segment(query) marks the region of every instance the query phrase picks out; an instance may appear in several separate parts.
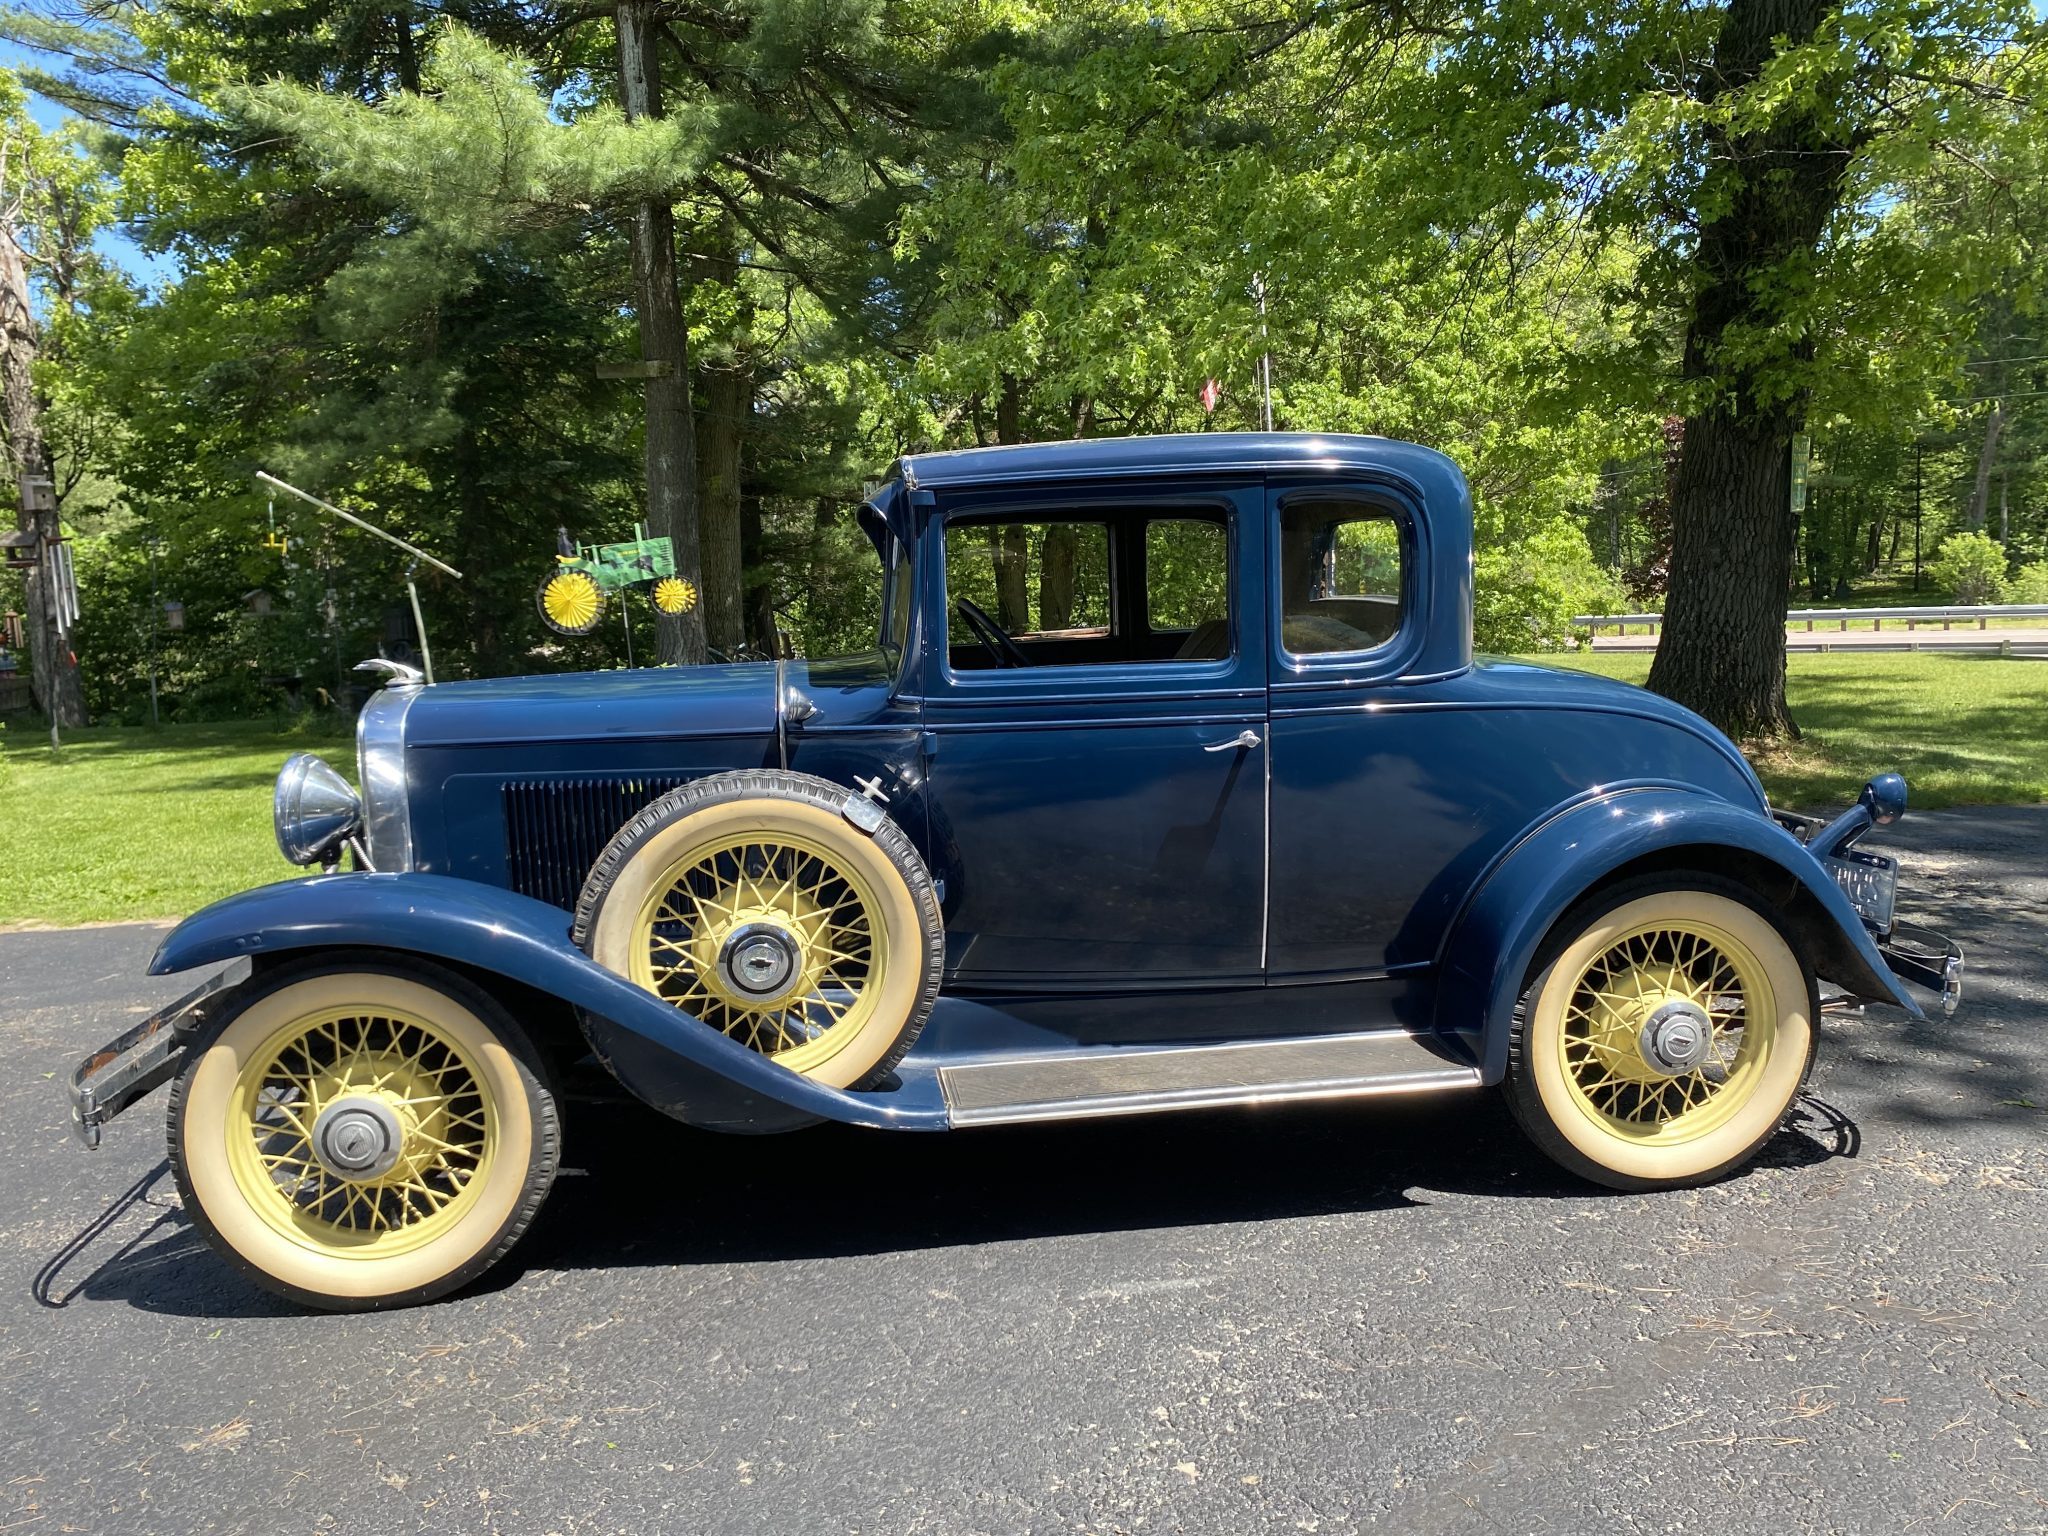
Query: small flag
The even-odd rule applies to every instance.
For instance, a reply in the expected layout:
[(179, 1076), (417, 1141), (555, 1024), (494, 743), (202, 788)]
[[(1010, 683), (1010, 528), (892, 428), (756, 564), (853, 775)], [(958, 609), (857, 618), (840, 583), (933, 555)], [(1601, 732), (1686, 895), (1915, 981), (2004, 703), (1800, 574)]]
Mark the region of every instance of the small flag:
[(1206, 413), (1213, 413), (1220, 401), (1222, 391), (1219, 380), (1211, 376), (1204, 382), (1198, 394)]

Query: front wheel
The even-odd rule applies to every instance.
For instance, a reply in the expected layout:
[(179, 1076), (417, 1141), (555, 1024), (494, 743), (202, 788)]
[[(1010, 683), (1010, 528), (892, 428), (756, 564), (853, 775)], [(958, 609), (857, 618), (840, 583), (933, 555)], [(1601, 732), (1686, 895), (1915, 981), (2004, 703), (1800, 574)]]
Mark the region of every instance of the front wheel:
[(1739, 887), (1704, 875), (1632, 883), (1566, 918), (1564, 935), (1516, 1008), (1506, 1089), (1509, 1105), (1526, 1134), (1551, 1158), (1588, 1180), (1621, 1189), (1642, 1190), (1707, 1183), (1749, 1160), (1783, 1125), (1814, 1058), (1818, 1001), (1814, 980), (1775, 921)]
[(304, 1304), (338, 1311), (400, 1306), (440, 1297), (477, 1277), (509, 1249), (536, 1215), (556, 1172), (559, 1139), (556, 1110), (531, 1043), (496, 1001), (461, 978), (430, 965), (340, 961), (293, 968), (255, 984), (194, 1048), (171, 1093), (169, 1156), (188, 1213), (213, 1246), (254, 1281)]

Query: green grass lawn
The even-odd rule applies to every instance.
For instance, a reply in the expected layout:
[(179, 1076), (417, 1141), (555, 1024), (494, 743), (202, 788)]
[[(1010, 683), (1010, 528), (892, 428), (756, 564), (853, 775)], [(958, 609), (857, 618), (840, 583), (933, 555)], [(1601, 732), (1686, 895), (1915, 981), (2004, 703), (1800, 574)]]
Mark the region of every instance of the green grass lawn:
[[(1908, 777), (1914, 807), (2032, 803), (2048, 800), (2048, 660), (1922, 653), (1836, 654), (1792, 653), (1788, 659), (1788, 697), (1802, 740), (1752, 758), (1775, 804), (1788, 807), (1840, 805), (1874, 773), (1895, 769)], [(1648, 652), (1535, 658), (1641, 684), (1652, 658)]]
[[(354, 751), (347, 736), (323, 727), (246, 723), (149, 729), (100, 728), (71, 734), (61, 754), (53, 756), (41, 731), (17, 723), (0, 732), (0, 925), (51, 925), (183, 915), (223, 895), (295, 874), (276, 851), (271, 830), (271, 788), (282, 761), (295, 750), (315, 750), (352, 776)], [(1897, 653), (1878, 655), (1792, 655), (1790, 698), (1805, 739), (1757, 761), (1774, 802), (1790, 807), (1840, 806), (1873, 773), (1895, 768), (1907, 774), (1918, 807), (2048, 801), (2048, 661)], [(1540, 658), (1639, 683), (1648, 673), (1647, 653)]]
[(51, 753), (46, 732), (26, 721), (0, 730), (0, 925), (66, 925), (98, 921), (182, 916), (222, 895), (298, 874), (278, 853), (272, 831), (271, 790), (280, 766), (296, 750), (317, 750), (353, 779), (353, 742), (332, 728), (254, 723), (172, 726), (157, 730), (104, 727), (68, 733), (61, 753)]

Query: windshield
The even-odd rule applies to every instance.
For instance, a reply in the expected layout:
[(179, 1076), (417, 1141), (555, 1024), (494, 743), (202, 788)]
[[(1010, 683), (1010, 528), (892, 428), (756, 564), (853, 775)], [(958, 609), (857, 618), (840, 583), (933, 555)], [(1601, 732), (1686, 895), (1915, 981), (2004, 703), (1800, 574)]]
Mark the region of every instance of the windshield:
[(908, 643), (911, 615), (914, 601), (913, 562), (908, 551), (884, 528), (879, 542), (883, 544), (884, 580), (879, 644), (893, 667), (899, 665)]

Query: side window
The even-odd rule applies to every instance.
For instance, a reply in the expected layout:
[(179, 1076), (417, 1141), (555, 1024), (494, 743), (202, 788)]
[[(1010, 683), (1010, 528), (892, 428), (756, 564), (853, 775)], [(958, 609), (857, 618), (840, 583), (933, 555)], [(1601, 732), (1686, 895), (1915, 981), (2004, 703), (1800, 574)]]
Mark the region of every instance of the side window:
[(944, 530), (950, 643), (955, 648), (972, 649), (981, 643), (959, 608), (963, 599), (982, 611), (1013, 639), (1099, 639), (1112, 633), (1109, 529), (1105, 523), (1084, 521), (1006, 522), (950, 522)]
[(1226, 525), (1221, 521), (1174, 518), (1147, 522), (1144, 532), (1146, 624), (1151, 633), (1181, 636), (1180, 642), (1166, 660), (1217, 660), (1229, 656), (1229, 551)]
[(1356, 501), (1304, 500), (1287, 501), (1281, 516), (1280, 564), (1282, 643), (1287, 652), (1298, 655), (1360, 651), (1379, 647), (1396, 635), (1402, 620), (1405, 554), (1401, 523), (1390, 513)]

